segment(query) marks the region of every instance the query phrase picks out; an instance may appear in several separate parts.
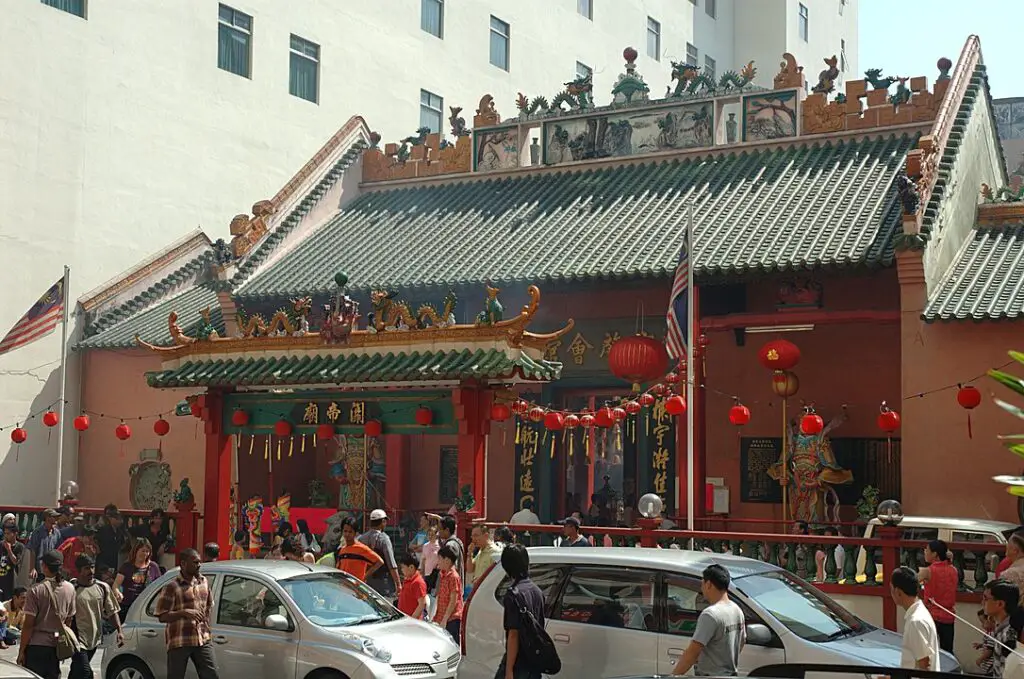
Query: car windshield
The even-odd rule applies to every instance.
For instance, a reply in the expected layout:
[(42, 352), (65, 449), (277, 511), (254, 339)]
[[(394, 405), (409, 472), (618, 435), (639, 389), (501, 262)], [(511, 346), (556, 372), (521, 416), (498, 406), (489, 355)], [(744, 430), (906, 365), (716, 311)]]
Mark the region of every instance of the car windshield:
[(402, 614), (366, 585), (341, 573), (326, 573), (320, 572), (284, 580), (279, 582), (298, 608), (312, 623), (325, 627), (339, 627), (387, 621), (401, 618)]
[(814, 642), (824, 642), (855, 635), (867, 631), (867, 626), (852, 614), (812, 587), (784, 570), (741, 577), (734, 581), (735, 587), (750, 600), (762, 607), (790, 631), (802, 638)]

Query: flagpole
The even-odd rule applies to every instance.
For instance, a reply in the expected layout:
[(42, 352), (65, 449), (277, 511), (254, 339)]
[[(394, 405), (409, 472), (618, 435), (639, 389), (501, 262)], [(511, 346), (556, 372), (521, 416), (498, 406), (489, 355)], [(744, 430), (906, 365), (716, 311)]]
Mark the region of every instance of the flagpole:
[(61, 490), (64, 444), (65, 418), (67, 351), (68, 324), (70, 300), (69, 291), (70, 268), (65, 264), (62, 288), (63, 302), (60, 373), (60, 389), (58, 417), (59, 424), (58, 429), (56, 481), (56, 498), (58, 506), (62, 498)]
[[(697, 486), (694, 477), (695, 472), (694, 429), (694, 389), (697, 372), (694, 360), (694, 346), (697, 331), (695, 314), (694, 271), (696, 263), (694, 243), (693, 204), (691, 200), (687, 205), (688, 209), (687, 220), (687, 254), (689, 261), (687, 269), (687, 301), (686, 382), (687, 483), (687, 531), (695, 531), (695, 490)], [(694, 543), (691, 537), (689, 549), (694, 549)]]

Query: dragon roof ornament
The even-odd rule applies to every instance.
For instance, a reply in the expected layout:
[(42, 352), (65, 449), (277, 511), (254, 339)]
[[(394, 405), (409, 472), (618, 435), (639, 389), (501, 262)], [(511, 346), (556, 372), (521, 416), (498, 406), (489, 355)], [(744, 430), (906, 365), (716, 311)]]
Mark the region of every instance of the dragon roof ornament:
[(573, 329), (574, 321), (570, 318), (562, 328), (550, 333), (534, 333), (526, 330), (538, 312), (541, 297), (539, 287), (532, 285), (528, 287), (529, 302), (516, 314), (507, 318), (499, 297), (500, 289), (487, 284), (484, 306), (472, 323), (460, 324), (456, 322), (455, 312), (458, 300), (453, 291), (446, 295), (440, 308), (426, 303), (415, 309), (391, 292), (380, 288), (369, 294), (373, 310), (367, 313), (365, 325), (360, 326), (359, 305), (345, 291), (347, 276), (337, 274), (338, 290), (333, 304), (325, 304), (320, 312), (320, 329), (311, 330), (310, 317), (314, 311), (311, 297), (296, 298), (285, 308), (278, 310), (268, 321), (258, 314), (249, 316), (239, 311), (238, 331), (234, 337), (219, 336), (209, 319), (209, 308), (203, 311), (203, 321), (191, 336), (179, 328), (177, 312), (171, 312), (168, 318), (168, 330), (173, 343), (169, 346), (158, 346), (135, 337), (136, 343), (170, 359), (199, 354), (235, 354), (251, 352), (318, 350), (328, 347), (393, 351), (422, 344), (429, 345), (443, 344), (455, 346), (503, 345), (511, 349), (524, 349), (542, 353), (549, 343), (562, 337)]

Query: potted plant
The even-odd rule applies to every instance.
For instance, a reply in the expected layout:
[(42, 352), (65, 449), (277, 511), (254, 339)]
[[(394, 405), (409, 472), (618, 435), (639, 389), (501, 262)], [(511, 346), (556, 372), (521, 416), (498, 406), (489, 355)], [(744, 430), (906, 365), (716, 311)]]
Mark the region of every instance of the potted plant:
[(866, 485), (863, 490), (860, 498), (856, 504), (856, 510), (858, 517), (858, 522), (866, 525), (871, 519), (875, 518), (880, 495), (879, 489), (870, 485)]

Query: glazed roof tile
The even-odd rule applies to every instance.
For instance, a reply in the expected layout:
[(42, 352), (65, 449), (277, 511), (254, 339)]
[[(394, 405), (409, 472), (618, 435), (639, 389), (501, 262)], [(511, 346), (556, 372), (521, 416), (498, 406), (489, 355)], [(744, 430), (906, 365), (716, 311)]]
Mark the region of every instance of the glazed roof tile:
[(168, 317), (172, 311), (178, 314), (178, 325), (187, 336), (201, 321), (201, 311), (207, 308), (211, 309), (211, 321), (220, 333), (224, 335), (225, 329), (216, 292), (211, 284), (202, 284), (185, 290), (180, 293), (166, 298), (123, 321), (113, 325), (83, 340), (76, 345), (77, 349), (98, 348), (124, 348), (136, 346), (134, 339), (136, 335), (147, 342), (159, 346), (166, 346), (172, 343), (168, 325)]
[(922, 315), (923, 320), (930, 321), (1019, 319), (1024, 316), (1024, 224), (975, 228), (967, 239), (947, 272), (933, 292)]
[(696, 274), (700, 276), (737, 275), (760, 271), (889, 264), (893, 261), (892, 237), (900, 221), (893, 182), (918, 134), (884, 135), (867, 138), (838, 140), (602, 168), (526, 173), (481, 181), (461, 181), (370, 192), (359, 197), (274, 264), (255, 274), (235, 291), (240, 298), (271, 298), (332, 291), (334, 273), (345, 270), (355, 287), (403, 288), (434, 285), (611, 279), (672, 276), (685, 226), (687, 200), (694, 199)]
[(338, 384), (360, 382), (408, 382), (469, 379), (503, 379), (517, 377), (529, 380), (549, 381), (559, 378), (561, 363), (533, 359), (524, 353), (512, 359), (503, 350), (476, 350), (322, 356), (292, 356), (191, 361), (183, 363), (179, 368), (147, 373), (147, 383), (155, 388), (276, 385)]

